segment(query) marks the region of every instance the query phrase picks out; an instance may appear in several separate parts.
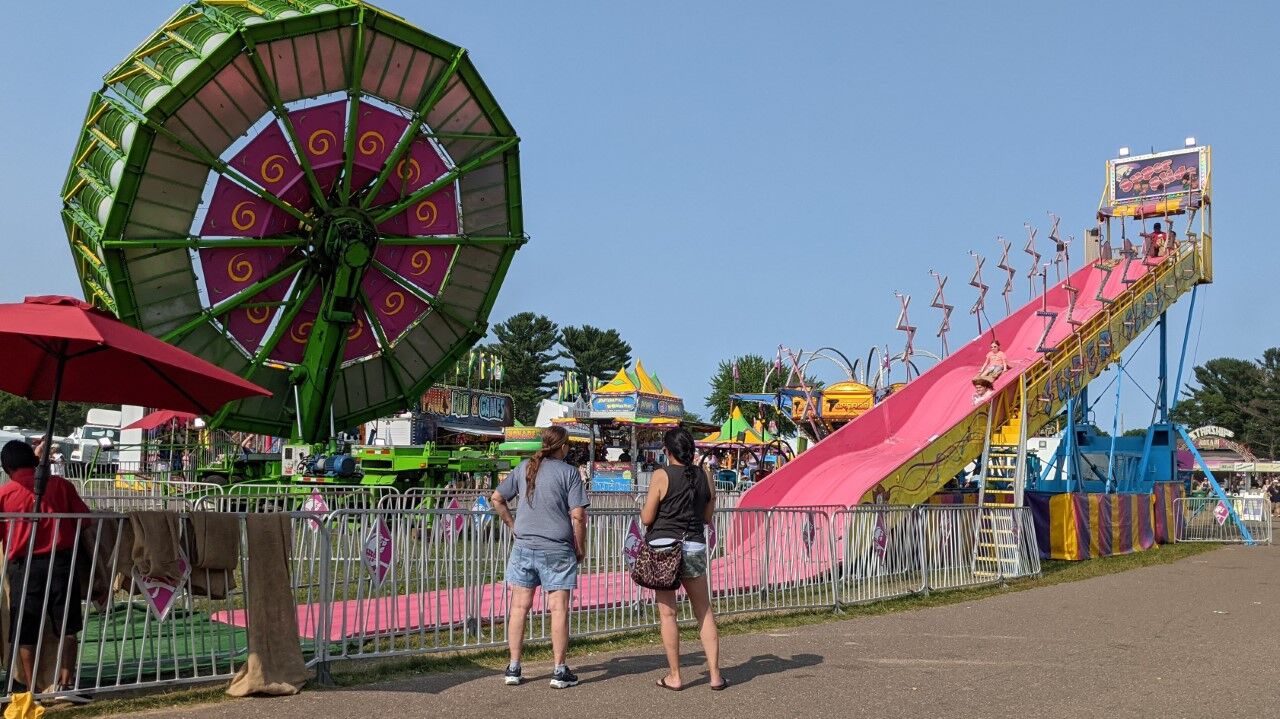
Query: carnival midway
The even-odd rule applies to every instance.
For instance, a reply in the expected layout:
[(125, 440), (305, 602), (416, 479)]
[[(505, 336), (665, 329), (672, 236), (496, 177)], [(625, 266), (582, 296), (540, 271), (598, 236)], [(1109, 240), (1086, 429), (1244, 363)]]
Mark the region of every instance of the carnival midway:
[[(710, 687), (728, 702), (744, 677), (720, 665), (717, 619), (845, 609), (894, 599), (1039, 582), (1047, 562), (1091, 562), (1183, 543), (1229, 543), (1251, 553), (1272, 542), (1272, 494), (1280, 494), (1280, 460), (1225, 426), (1176, 422), (1195, 365), (1196, 311), (1214, 282), (1213, 150), (1198, 138), (1096, 160), (1105, 177), (1092, 222), (1077, 232), (1044, 213), (990, 253), (973, 252), (967, 285), (907, 256), (908, 272), (929, 272), (929, 349), (916, 345), (921, 311), (887, 274), (866, 276), (898, 310), (899, 344), (841, 351), (842, 330), (816, 350), (780, 345), (773, 327), (739, 327), (767, 347), (763, 382), (732, 363), (726, 404), (716, 418), (636, 355), (594, 377), (566, 369), (526, 417), (508, 376), (511, 358), (487, 338), (501, 287), (520, 280), (519, 252), (542, 239), (526, 225), (520, 137), (463, 47), (433, 35), (426, 10), (404, 18), (357, 0), (202, 0), (183, 5), (107, 72), (89, 99), (62, 188), (61, 220), (82, 294), (8, 297), (0, 312), (6, 351), (0, 389), (49, 407), (41, 427), (5, 427), (0, 507), (6, 583), (0, 649), (7, 717), (207, 686), (237, 697), (310, 694), (379, 659), (507, 650), (489, 683), (578, 685), (570, 638), (661, 633), (669, 654), (655, 664), (656, 692), (685, 689), (699, 670), (679, 666), (677, 625), (697, 629)], [(1152, 415), (1135, 432), (1118, 422), (1127, 393), (1148, 397)], [(81, 428), (55, 433), (58, 413), (68, 402), (93, 403)], [(542, 674), (522, 663), (523, 646), (549, 645), (556, 661)]]

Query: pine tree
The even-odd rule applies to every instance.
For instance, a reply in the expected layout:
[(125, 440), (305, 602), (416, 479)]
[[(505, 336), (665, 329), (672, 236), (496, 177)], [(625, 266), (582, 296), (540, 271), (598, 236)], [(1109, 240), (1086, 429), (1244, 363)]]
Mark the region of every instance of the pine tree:
[(576, 374), (580, 390), (590, 388), (592, 379), (609, 380), (617, 370), (630, 364), (632, 348), (615, 329), (602, 329), (587, 324), (580, 327), (567, 326), (562, 328), (560, 341), (563, 349), (559, 357), (569, 360), (570, 364), (563, 371)]
[(550, 395), (556, 384), (548, 378), (558, 368), (555, 362), (558, 355), (554, 348), (559, 338), (559, 327), (547, 317), (530, 312), (524, 312), (512, 316), (505, 321), (494, 326), (492, 331), (499, 341), (490, 348), (503, 365), (503, 388), (513, 399), (515, 419), (530, 425), (535, 419), (539, 402)]

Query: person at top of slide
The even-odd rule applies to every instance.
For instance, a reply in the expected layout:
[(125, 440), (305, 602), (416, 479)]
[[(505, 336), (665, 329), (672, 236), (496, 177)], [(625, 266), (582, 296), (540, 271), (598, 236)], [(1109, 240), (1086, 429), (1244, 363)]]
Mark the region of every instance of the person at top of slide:
[(1166, 233), (1162, 229), (1161, 222), (1155, 222), (1151, 233), (1141, 233), (1145, 240), (1145, 253), (1147, 257), (1159, 257), (1165, 254), (1167, 239)]
[(978, 375), (971, 381), (975, 389), (974, 403), (976, 404), (991, 394), (995, 380), (1008, 369), (1008, 360), (1002, 349), (1001, 344), (997, 339), (993, 339), (983, 364), (980, 369)]

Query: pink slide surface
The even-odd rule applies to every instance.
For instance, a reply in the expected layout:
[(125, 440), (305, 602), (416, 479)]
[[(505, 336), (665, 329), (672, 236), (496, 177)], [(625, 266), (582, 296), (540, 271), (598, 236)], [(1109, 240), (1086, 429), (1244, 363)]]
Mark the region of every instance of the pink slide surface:
[[(939, 436), (974, 412), (972, 379), (978, 373), (993, 338), (1000, 340), (1011, 367), (994, 383), (997, 390), (1013, 382), (1041, 357), (1037, 350), (1047, 319), (1036, 315), (1042, 308), (1042, 297), (1038, 297), (916, 378), (905, 387), (800, 455), (747, 492), (738, 505), (743, 508), (759, 508), (858, 503), (875, 487)], [(1072, 319), (1084, 323), (1106, 307), (1097, 297), (1099, 286), (1106, 280), (1104, 296), (1113, 300), (1127, 288), (1121, 279), (1126, 266), (1121, 261), (1108, 279), (1104, 270), (1091, 265), (1078, 270), (1068, 278), (1079, 291)], [(1059, 313), (1045, 344), (1055, 347), (1074, 333), (1066, 318), (1069, 299), (1065, 281), (1048, 289), (1046, 310)], [(1134, 260), (1128, 267), (1127, 279), (1138, 280), (1155, 266)]]

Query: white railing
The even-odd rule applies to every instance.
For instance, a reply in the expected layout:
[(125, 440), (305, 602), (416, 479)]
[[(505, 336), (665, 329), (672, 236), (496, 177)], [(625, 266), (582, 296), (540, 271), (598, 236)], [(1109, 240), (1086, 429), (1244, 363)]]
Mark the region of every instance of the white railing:
[[(210, 492), (193, 499), (156, 493), (126, 500), (178, 503), (180, 510), (238, 509), (239, 555), (235, 589), (217, 598), (185, 583), (174, 610), (162, 620), (154, 615), (129, 577), (133, 547), (132, 517), (102, 512), (70, 518), (56, 527), (75, 536), (67, 553), (82, 575), (98, 581), (71, 582), (59, 605), (38, 616), (43, 631), (57, 618), (78, 614), (84, 626), (76, 659), (75, 686), (89, 694), (228, 679), (246, 658), (247, 521), (252, 512), (286, 512), (291, 529), (288, 587), (297, 610), (301, 648), (311, 664), (326, 667), (331, 660), (416, 654), (500, 645), (505, 642), (507, 599), (504, 571), (514, 538), (492, 513), (421, 506), (428, 493), (403, 494), (323, 486), (309, 494), (297, 491), (239, 495)], [(974, 586), (1040, 572), (1030, 511), (1016, 510), (1020, 536), (1016, 572), (982, 573), (974, 570), (974, 540), (981, 516), (978, 507), (861, 506), (848, 509), (823, 507), (717, 510), (709, 533), (708, 578), (714, 609), (724, 615), (845, 606), (936, 590)], [(570, 633), (585, 636), (655, 628), (659, 620), (653, 593), (634, 584), (628, 575), (627, 550), (641, 533), (637, 508), (593, 509), (588, 514), (586, 552), (571, 601)], [(23, 587), (53, 586), (61, 575), (45, 571), (36, 576), (10, 575), (12, 600), (32, 596)], [(551, 624), (539, 598), (525, 630), (530, 640), (548, 640)], [(60, 638), (50, 638), (36, 650), (47, 659), (60, 657)], [(183, 547), (193, 540), (187, 513), (178, 514)], [(17, 527), (28, 516), (0, 514), (0, 527)], [(692, 621), (690, 606), (681, 593), (680, 619)]]
[[(93, 694), (230, 679), (246, 659), (248, 649), (244, 627), (245, 577), (249, 553), (245, 529), (246, 515), (236, 515), (234, 586), (224, 591), (194, 588), (209, 585), (209, 570), (195, 568), (162, 620), (149, 604), (133, 573), (134, 530), (130, 519), (110, 512), (87, 515), (39, 514), (41, 522), (52, 520), (53, 545), (67, 545), (50, 554), (29, 558), (25, 545), (13, 560), (7, 551), (0, 556), (0, 567), (9, 581), (8, 601), (13, 602), (16, 623), (3, 638), (3, 667), (14, 667), (18, 654), (8, 638), (25, 634), (37, 638), (34, 649), (37, 680), (34, 689), (40, 699), (62, 669), (66, 649), (75, 660), (70, 683), (76, 691)], [(296, 549), (309, 517), (296, 515), (289, 517), (295, 547), (287, 588), (298, 607), (318, 601), (327, 550), (309, 555)], [(30, 525), (36, 515), (0, 515), (0, 534), (8, 547), (21, 542), (21, 527)], [(300, 634), (309, 636), (322, 614), (300, 614)], [(178, 523), (180, 547), (190, 547), (190, 526), (184, 516)], [(17, 672), (5, 671), (4, 694), (15, 692)], [(302, 650), (313, 665), (320, 657), (311, 642), (304, 640)], [(78, 624), (78, 643), (70, 643), (64, 635)]]
[[(1271, 502), (1267, 498), (1259, 496), (1230, 496), (1230, 508), (1239, 519), (1239, 523), (1232, 517), (1227, 505), (1216, 496), (1178, 498), (1174, 499), (1174, 516), (1177, 523), (1176, 542), (1209, 542), (1240, 543), (1271, 544), (1273, 523)], [(1246, 540), (1245, 531), (1250, 535)]]

